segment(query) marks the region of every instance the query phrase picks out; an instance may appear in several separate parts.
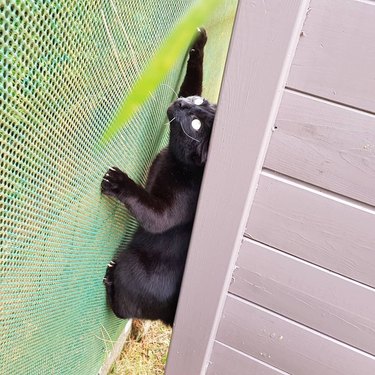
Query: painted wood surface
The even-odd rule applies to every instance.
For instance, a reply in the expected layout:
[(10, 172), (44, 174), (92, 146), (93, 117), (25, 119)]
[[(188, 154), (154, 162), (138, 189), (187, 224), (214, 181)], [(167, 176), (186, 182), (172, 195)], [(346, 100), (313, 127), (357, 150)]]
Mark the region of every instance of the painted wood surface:
[(375, 355), (375, 289), (363, 285), (268, 247), (247, 239), (242, 244), (232, 279), (230, 292), (243, 298), (267, 308), (300, 323), (371, 354)]
[(98, 375), (108, 375), (110, 372), (114, 364), (120, 356), (123, 350), (124, 346), (129, 338), (131, 331), (132, 324), (132, 320), (130, 318), (126, 324), (123, 331), (120, 335), (116, 342), (111, 342), (111, 349), (105, 361), (102, 366), (98, 371)]
[(310, 9), (303, 28), (296, 54), (291, 70), (287, 85), (295, 89), (369, 111), (375, 113), (375, 29), (374, 25), (375, 15), (375, 2), (371, 1), (341, 0), (311, 0)]
[(219, 342), (215, 342), (207, 373), (207, 375), (243, 375), (247, 374), (256, 375), (288, 375), (288, 374), (252, 357), (226, 346)]
[(229, 295), (224, 309), (223, 316), (218, 332), (217, 340), (246, 354), (265, 362), (290, 374), (307, 375), (373, 375), (375, 371), (375, 357), (346, 345), (260, 307), (234, 296)]
[(326, 193), (267, 172), (263, 172), (247, 224), (246, 235), (260, 242), (298, 257), (373, 287), (375, 286), (375, 211), (349, 201), (343, 200), (334, 195)]
[(369, 114), (293, 92), (286, 91), (281, 104), (265, 162), (265, 167), (352, 198), (375, 206), (375, 116)]
[(205, 373), (210, 356), (230, 280), (259, 176), (289, 70), (308, 5), (309, 0), (256, 0), (252, 1), (240, 0), (211, 141), (210, 150), (198, 206), (171, 343), (166, 371), (167, 375), (183, 374), (196, 375)]

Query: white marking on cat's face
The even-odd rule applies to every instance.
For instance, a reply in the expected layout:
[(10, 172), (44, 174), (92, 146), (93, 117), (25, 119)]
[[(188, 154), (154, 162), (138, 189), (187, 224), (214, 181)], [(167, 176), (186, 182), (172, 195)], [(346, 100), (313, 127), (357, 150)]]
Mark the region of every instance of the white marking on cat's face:
[(191, 124), (192, 128), (197, 131), (201, 128), (201, 121), (198, 119), (194, 119)]
[(194, 104), (199, 106), (203, 104), (204, 101), (203, 98), (199, 97), (195, 97), (193, 101)]

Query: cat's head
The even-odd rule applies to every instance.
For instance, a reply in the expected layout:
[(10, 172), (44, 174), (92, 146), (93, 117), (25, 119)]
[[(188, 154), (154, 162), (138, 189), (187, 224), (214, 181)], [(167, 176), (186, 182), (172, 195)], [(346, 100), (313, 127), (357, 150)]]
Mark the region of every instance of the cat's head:
[(199, 166), (203, 166), (207, 159), (209, 141), (216, 111), (216, 105), (210, 103), (200, 96), (192, 96), (184, 98), (180, 98), (173, 102), (169, 107), (167, 113), (170, 124), (170, 138), (169, 147), (176, 157), (181, 161), (188, 164), (193, 164)]

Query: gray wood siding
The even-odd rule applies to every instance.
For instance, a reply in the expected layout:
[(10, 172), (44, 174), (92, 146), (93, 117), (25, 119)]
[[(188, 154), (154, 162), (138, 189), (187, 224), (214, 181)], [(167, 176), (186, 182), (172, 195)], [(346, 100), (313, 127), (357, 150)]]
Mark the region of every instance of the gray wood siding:
[[(258, 176), (262, 166), (281, 98), (308, 4), (307, 0), (240, 0), (225, 72), (211, 140), (209, 156), (197, 210), (172, 337), (166, 371), (166, 375), (205, 375), (225, 300), (250, 208), (256, 189)], [(239, 172), (245, 170), (246, 174), (239, 179)]]
[(375, 300), (375, 290), (326, 270), (251, 240), (246, 239), (242, 244), (230, 288), (231, 293), (265, 307), (304, 325), (315, 329), (339, 340), (375, 355), (375, 303), (368, 303)]
[(370, 114), (294, 92), (286, 91), (284, 95), (275, 125), (275, 129), (271, 139), (265, 163), (265, 167), (282, 173), (369, 204), (375, 205), (375, 116)]
[[(375, 106), (375, 2), (351, 0), (312, 0), (300, 35), (300, 39), (274, 126), (270, 142), (245, 230), (244, 237), (234, 271), (207, 374), (231, 372), (241, 375), (257, 371), (275, 372), (280, 371), (294, 375), (375, 375)], [(237, 357), (238, 365), (233, 365)]]
[(167, 374), (211, 375), (280, 374), (303, 375), (375, 375), (375, 2), (364, 0), (313, 0), (309, 1), (241, 0), (216, 122), (181, 293)]
[(375, 5), (373, 1), (359, 0), (311, 0), (310, 9), (305, 22), (298, 47), (286, 86), (302, 91), (374, 113), (375, 109), (375, 50), (374, 46), (375, 34), (374, 22), (375, 18)]
[(370, 207), (364, 206), (305, 184), (267, 172), (263, 172), (247, 224), (246, 235), (260, 242), (264, 243), (315, 264), (374, 287), (375, 281), (375, 209)]
[[(301, 375), (375, 375), (375, 357), (355, 349), (329, 337), (256, 305), (233, 296), (229, 295), (225, 305), (217, 336), (217, 340), (224, 343), (245, 354), (255, 358), (290, 374)], [(243, 372), (237, 375), (247, 374)]]
[(207, 375), (239, 375), (243, 374), (260, 375), (286, 375), (288, 374), (252, 357), (245, 354), (216, 341), (214, 345), (210, 363), (207, 371)]

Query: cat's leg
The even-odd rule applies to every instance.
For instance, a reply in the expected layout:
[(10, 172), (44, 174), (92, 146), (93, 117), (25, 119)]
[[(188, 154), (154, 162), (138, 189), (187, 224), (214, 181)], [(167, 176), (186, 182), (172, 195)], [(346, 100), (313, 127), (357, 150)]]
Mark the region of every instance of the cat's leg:
[(113, 273), (115, 269), (116, 263), (115, 261), (111, 261), (107, 266), (106, 272), (103, 281), (104, 284), (106, 289), (107, 299), (108, 303), (111, 307), (112, 308), (114, 300), (114, 288)]
[(121, 319), (127, 319), (132, 318), (131, 314), (127, 311), (126, 307), (123, 303), (123, 298), (121, 298), (121, 287), (119, 291), (119, 286), (116, 280), (115, 274), (116, 270), (117, 262), (111, 261), (108, 265), (103, 281), (106, 289), (107, 301), (111, 309), (116, 316)]
[(192, 212), (182, 205), (188, 205), (188, 202), (179, 202), (179, 208), (174, 203), (173, 197), (164, 198), (156, 197), (147, 192), (142, 186), (138, 185), (125, 173), (115, 167), (111, 167), (102, 180), (101, 189), (103, 194), (115, 197), (126, 206), (142, 227), (149, 232), (154, 233), (160, 233), (170, 229), (175, 226), (192, 220), (192, 217), (186, 217)]
[(192, 47), (189, 52), (189, 57), (185, 77), (180, 89), (179, 97), (185, 97), (197, 95), (197, 96), (201, 96), (202, 92), (203, 74), (203, 69), (204, 47), (207, 41), (207, 37), (205, 29), (200, 28), (196, 39)]

